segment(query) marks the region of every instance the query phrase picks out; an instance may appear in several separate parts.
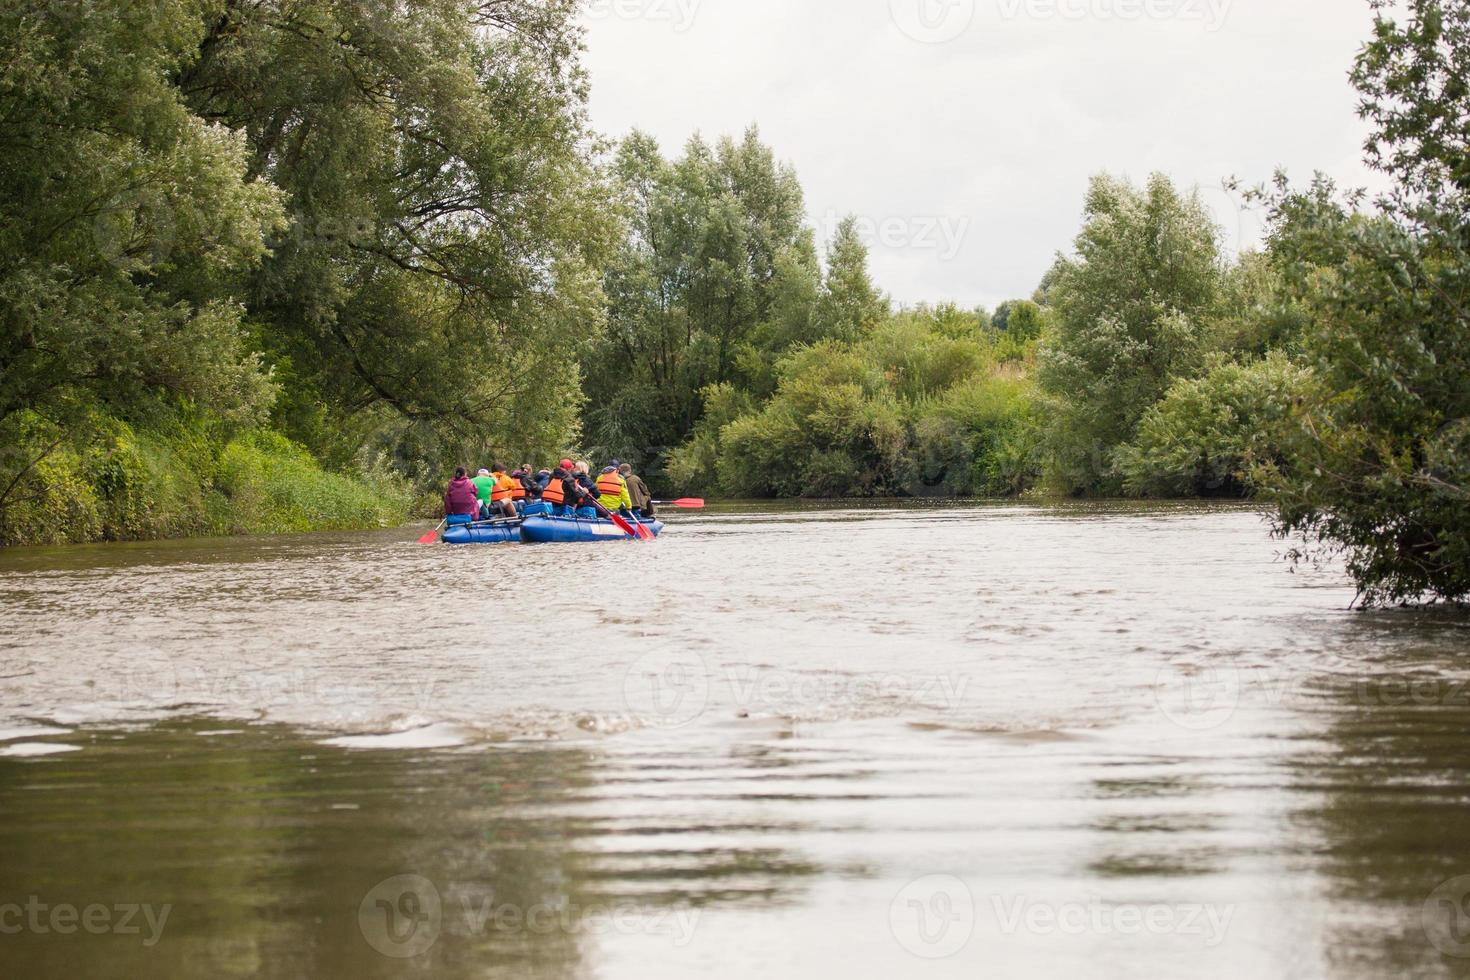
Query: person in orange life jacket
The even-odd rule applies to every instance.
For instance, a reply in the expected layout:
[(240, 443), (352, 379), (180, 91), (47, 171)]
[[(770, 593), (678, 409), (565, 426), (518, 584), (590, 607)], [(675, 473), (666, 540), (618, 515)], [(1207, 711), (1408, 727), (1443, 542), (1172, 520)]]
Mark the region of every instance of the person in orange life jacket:
[[(521, 469), (511, 476), (519, 481), (524, 502), (521, 506), (522, 517), (543, 516), (551, 516), (554, 511), (552, 506), (543, 500), (543, 483), (536, 473), (527, 465), (523, 465)], [(548, 479), (551, 471), (545, 471)]]
[(471, 523), (479, 516), (479, 504), (476, 487), (469, 479), (465, 468), (460, 467), (455, 470), (454, 480), (449, 484), (444, 498), (446, 521), (451, 525)]
[(491, 477), (494, 482), (491, 491), (490, 518), (515, 518), (518, 514), (512, 498), (514, 483), (506, 473), (504, 465), (497, 462), (492, 469)]
[(596, 487), (600, 503), (607, 511), (619, 511), (626, 516), (631, 515), (633, 505), (627, 485), (622, 478), (616, 465), (611, 465), (604, 468), (596, 483)]
[(530, 499), (526, 476), (527, 468), (523, 466), (509, 474), (508, 478), (512, 483), (511, 499), (518, 513), (523, 515)]
[(575, 481), (571, 479), (568, 470), (559, 467), (550, 474), (547, 482), (541, 491), (541, 503), (550, 510), (551, 516), (570, 516), (577, 498), (577, 489)]

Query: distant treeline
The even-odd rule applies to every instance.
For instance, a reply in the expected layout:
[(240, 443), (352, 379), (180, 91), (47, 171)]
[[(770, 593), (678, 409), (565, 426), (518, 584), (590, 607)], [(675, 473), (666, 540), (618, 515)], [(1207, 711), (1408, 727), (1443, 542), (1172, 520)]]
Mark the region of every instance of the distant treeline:
[(1265, 497), (1305, 559), (1342, 548), (1367, 601), (1470, 594), (1470, 149), (1444, 134), (1470, 132), (1470, 10), (1442, 0), (1386, 6), (1351, 72), (1372, 131), (1367, 161), (1392, 178), (1394, 193), (1374, 202), (1325, 182), (1238, 189), (1269, 221), (1263, 249), (1231, 257), (1200, 198), (1157, 174), (1141, 186), (1104, 174), (1090, 184), (1079, 234), (1030, 296), (987, 310), (942, 305), (895, 309), (871, 278), (859, 222), (849, 218), (817, 242), (797, 176), (751, 130), (740, 139), (692, 140), (673, 158), (639, 132), (611, 146), (588, 129), (575, 0), (14, 0), (0, 4), (0, 317), (0, 541), (8, 543), (387, 524), (405, 519), (451, 467), (585, 455), (634, 461), (659, 490), (747, 497), (1089, 495)]

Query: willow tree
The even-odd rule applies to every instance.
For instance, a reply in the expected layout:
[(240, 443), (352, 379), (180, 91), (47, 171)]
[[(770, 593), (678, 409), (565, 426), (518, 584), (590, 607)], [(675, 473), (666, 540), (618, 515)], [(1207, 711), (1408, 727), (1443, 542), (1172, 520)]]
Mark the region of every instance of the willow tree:
[(393, 450), (404, 468), (438, 464), (452, 455), (489, 449), (550, 450), (572, 438), (579, 404), (575, 349), (597, 327), (601, 305), (597, 270), (612, 235), (594, 170), (573, 0), (212, 0), (197, 56), (177, 80), (184, 97), (199, 114), (246, 135), (250, 175), (268, 180), (288, 193), (291, 223), (250, 285), (248, 299), (265, 350), (288, 384), (278, 421), (320, 451), (349, 455), (367, 439)]
[(241, 307), (233, 299), (233, 284), (262, 258), (265, 238), (282, 225), (280, 194), (250, 173), (248, 147), (238, 135), (191, 114), (170, 80), (190, 63), (205, 33), (196, 0), (94, 0), (84, 3), (2, 0), (0, 15), (0, 296), (0, 526), (7, 502), (49, 494), (53, 488), (35, 478), (36, 468), (65, 443), (84, 441), (112, 422), (141, 421), (184, 403), (244, 425), (268, 411), (275, 387), (247, 349)]
[(677, 160), (666, 160), (653, 138), (636, 132), (622, 143), (615, 161), (616, 202), (630, 232), (606, 274), (609, 322), (587, 359), (588, 440), (614, 454), (645, 459), (684, 440), (703, 416), (706, 388), (726, 384), (760, 387), (770, 381), (771, 351), (805, 338), (821, 275), (797, 177), (751, 130), (741, 140), (723, 139), (714, 144), (694, 137)]
[(1074, 256), (1060, 258), (1049, 276), (1048, 297), (1053, 308), (1055, 329), (1043, 348), (1039, 380), (1049, 398), (1049, 424), (1054, 480), (1069, 492), (1121, 491), (1121, 479), (1112, 459), (1115, 449), (1131, 440), (1141, 417), (1161, 398), (1176, 378), (1193, 372), (1202, 362), (1210, 318), (1216, 314), (1223, 276), (1215, 222), (1197, 196), (1181, 194), (1164, 175), (1154, 175), (1143, 190), (1108, 175), (1093, 179), (1086, 201), (1084, 226), (1076, 240)]
[(1370, 213), (1358, 213), (1323, 181), (1300, 193), (1281, 186), (1273, 202), (1274, 242), (1292, 299), (1305, 319), (1302, 346), (1328, 392), (1301, 405), (1301, 442), (1292, 468), (1274, 476), (1280, 531), (1306, 538), (1302, 554), (1341, 550), (1367, 604), (1434, 596), (1462, 600), (1470, 596), (1470, 154), (1463, 135), (1470, 130), (1470, 10), (1462, 3), (1412, 0), (1393, 4), (1378, 2), (1374, 35), (1357, 60), (1352, 77), (1361, 95), (1361, 113), (1373, 127), (1366, 147), (1368, 162), (1393, 179), (1393, 188)]

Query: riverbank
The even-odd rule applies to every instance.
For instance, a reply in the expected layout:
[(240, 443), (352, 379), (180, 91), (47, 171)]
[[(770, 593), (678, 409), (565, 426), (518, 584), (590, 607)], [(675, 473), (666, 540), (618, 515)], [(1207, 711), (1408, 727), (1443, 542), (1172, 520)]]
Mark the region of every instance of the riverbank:
[(414, 514), (416, 497), (407, 481), (387, 473), (355, 474), (329, 471), (303, 447), (268, 429), (224, 436), (204, 425), (177, 424), (147, 431), (110, 419), (107, 431), (51, 444), (18, 480), (0, 512), (0, 546), (50, 545), (392, 528), (407, 523)]

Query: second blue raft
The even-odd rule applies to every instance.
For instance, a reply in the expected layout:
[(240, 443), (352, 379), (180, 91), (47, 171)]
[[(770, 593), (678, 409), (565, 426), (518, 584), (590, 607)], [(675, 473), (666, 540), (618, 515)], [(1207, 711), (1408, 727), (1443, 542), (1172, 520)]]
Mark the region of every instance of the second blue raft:
[[(573, 518), (569, 517), (532, 517), (526, 519), (520, 530), (520, 537), (523, 542), (536, 544), (551, 543), (587, 543), (620, 540), (627, 541), (636, 540), (611, 521)], [(666, 526), (660, 521), (645, 521), (641, 523), (657, 537)]]

